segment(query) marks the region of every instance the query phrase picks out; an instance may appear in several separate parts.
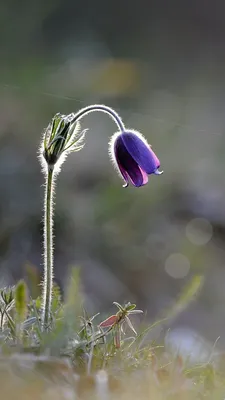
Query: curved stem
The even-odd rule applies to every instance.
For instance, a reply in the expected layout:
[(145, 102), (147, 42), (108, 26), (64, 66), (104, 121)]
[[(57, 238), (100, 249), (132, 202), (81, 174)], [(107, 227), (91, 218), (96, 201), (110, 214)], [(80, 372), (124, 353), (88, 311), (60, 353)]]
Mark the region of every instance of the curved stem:
[(122, 121), (122, 120), (118, 114), (111, 108), (104, 105), (99, 105), (98, 104), (94, 105), (88, 106), (78, 111), (75, 115), (72, 122), (78, 121), (86, 115), (92, 112), (97, 111), (103, 112), (109, 115), (114, 121), (118, 127), (121, 132), (122, 132), (125, 130), (125, 126)]
[(44, 279), (43, 286), (42, 323), (42, 328), (44, 331), (49, 329), (50, 317), (52, 296), (53, 274), (53, 224), (52, 220), (53, 206), (53, 173), (54, 173), (52, 168), (48, 168), (46, 176), (46, 190), (45, 194), (44, 217)]

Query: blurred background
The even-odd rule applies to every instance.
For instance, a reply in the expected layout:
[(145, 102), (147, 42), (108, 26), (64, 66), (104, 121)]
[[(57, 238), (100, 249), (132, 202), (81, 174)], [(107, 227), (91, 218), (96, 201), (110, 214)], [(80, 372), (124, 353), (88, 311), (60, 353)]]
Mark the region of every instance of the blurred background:
[(118, 110), (127, 126), (141, 131), (152, 145), (160, 161), (165, 174), (160, 177), (152, 176), (147, 186), (138, 189), (131, 187), (122, 190), (122, 182), (113, 169), (108, 156), (108, 142), (115, 129), (113, 121), (104, 114), (94, 113), (83, 120), (82, 128), (89, 128), (84, 149), (80, 152), (69, 156), (63, 167), (57, 183), (55, 231), (55, 279), (64, 288), (68, 280), (71, 266), (80, 266), (83, 291), (89, 314), (99, 311), (108, 312), (113, 302), (132, 301), (147, 312), (147, 318), (152, 322), (158, 318), (166, 307), (174, 302), (185, 284), (196, 274), (202, 274), (205, 278), (203, 289), (195, 301), (173, 321), (171, 326), (183, 332), (197, 332), (213, 344), (220, 335), (217, 346), (223, 348), (225, 344), (225, 202), (225, 128), (225, 1), (181, 0), (97, 1), (57, 0), (0, 0), (0, 272), (2, 285), (12, 284), (20, 278), (33, 273), (40, 279), (42, 272), (42, 225), (44, 182), (37, 156), (38, 149), (42, 132), (56, 112), (71, 113), (91, 103), (104, 103)]

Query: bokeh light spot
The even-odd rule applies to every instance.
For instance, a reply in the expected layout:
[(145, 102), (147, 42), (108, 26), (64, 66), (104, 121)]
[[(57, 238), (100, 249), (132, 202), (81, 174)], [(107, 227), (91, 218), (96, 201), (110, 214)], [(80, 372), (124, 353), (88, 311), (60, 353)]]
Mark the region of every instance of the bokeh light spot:
[(211, 240), (213, 233), (213, 229), (211, 224), (207, 219), (201, 218), (194, 218), (196, 219), (192, 219), (187, 225), (186, 230), (187, 239), (188, 238), (190, 242), (196, 245), (201, 246), (206, 244)]
[(165, 263), (165, 269), (167, 273), (167, 274), (176, 279), (180, 279), (186, 277), (189, 272), (190, 268), (190, 263), (187, 257), (182, 254), (178, 253), (175, 253), (170, 255), (167, 259)]

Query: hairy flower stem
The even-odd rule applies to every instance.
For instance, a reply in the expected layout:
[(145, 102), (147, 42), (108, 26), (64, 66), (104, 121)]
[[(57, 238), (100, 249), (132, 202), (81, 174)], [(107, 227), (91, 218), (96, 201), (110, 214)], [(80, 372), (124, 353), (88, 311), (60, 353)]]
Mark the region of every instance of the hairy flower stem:
[[(55, 175), (60, 171), (60, 168), (65, 158), (63, 157), (73, 151), (77, 151), (76, 146), (76, 136), (70, 136), (70, 127), (81, 119), (86, 115), (92, 112), (97, 111), (103, 112), (111, 116), (120, 131), (123, 132), (125, 127), (119, 115), (112, 108), (102, 105), (91, 105), (80, 110), (75, 114), (74, 114), (72, 119), (68, 116), (56, 115), (54, 121), (46, 131), (41, 147), (41, 160), (44, 170), (46, 179), (45, 194), (44, 217), (44, 276), (43, 283), (42, 306), (42, 330), (47, 331), (50, 329), (51, 321), (50, 322), (51, 312), (52, 293), (53, 281), (53, 201), (54, 179)], [(69, 137), (69, 145), (66, 141), (67, 137)]]
[(88, 106), (82, 109), (77, 112), (74, 117), (73, 122), (78, 121), (84, 117), (86, 115), (92, 112), (98, 111), (99, 112), (103, 112), (109, 115), (114, 121), (121, 132), (125, 130), (125, 127), (120, 116), (111, 108), (107, 106), (103, 105), (99, 105), (98, 104), (94, 105)]
[(44, 210), (44, 277), (43, 286), (42, 323), (42, 327), (43, 331), (49, 330), (50, 321), (51, 305), (52, 297), (53, 275), (53, 221), (52, 217), (53, 211), (53, 175), (54, 173), (53, 168), (48, 168), (46, 175), (45, 201)]

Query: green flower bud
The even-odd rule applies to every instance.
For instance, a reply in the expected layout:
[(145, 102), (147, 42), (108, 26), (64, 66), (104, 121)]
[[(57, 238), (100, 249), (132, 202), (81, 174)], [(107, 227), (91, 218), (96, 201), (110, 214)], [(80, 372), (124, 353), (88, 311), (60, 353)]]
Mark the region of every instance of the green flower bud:
[(80, 123), (75, 120), (75, 114), (64, 115), (57, 113), (53, 118), (51, 122), (48, 126), (45, 132), (42, 145), (41, 152), (49, 168), (53, 168), (56, 163), (60, 160), (60, 164), (64, 161), (65, 157), (68, 153), (82, 149), (84, 145), (83, 142), (86, 130), (80, 132)]

